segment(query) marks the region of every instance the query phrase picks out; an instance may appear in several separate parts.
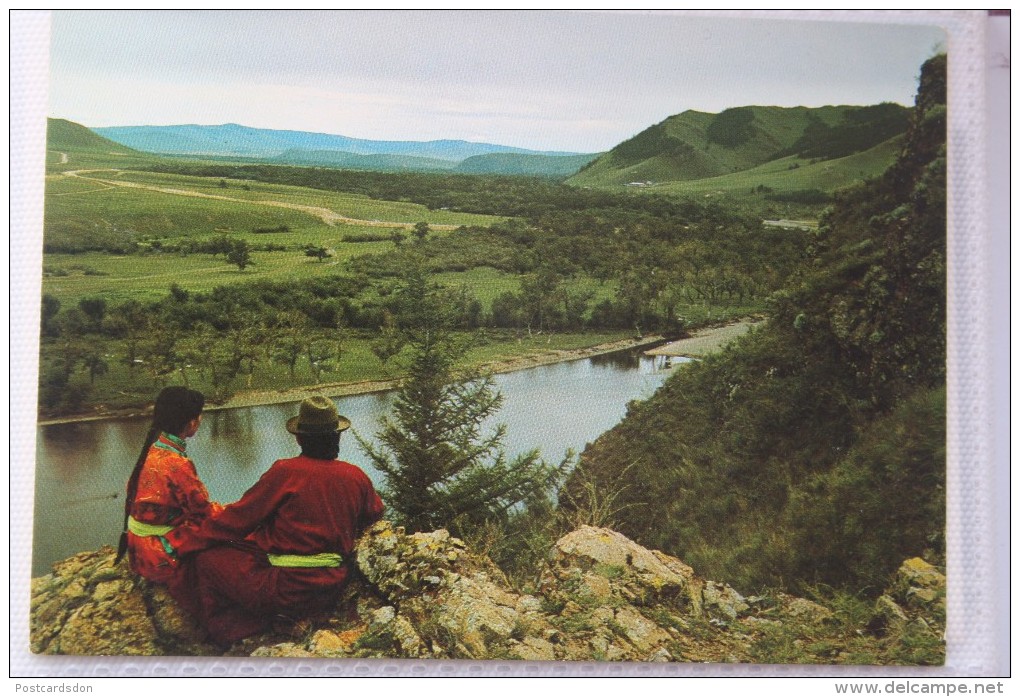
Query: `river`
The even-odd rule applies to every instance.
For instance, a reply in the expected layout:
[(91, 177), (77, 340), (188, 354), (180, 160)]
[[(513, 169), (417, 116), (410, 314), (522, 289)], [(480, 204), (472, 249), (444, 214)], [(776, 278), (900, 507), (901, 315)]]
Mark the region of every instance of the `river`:
[[(36, 482), (33, 536), (33, 577), (49, 573), (51, 564), (81, 551), (96, 549), (105, 544), (116, 545), (123, 521), (123, 488), (148, 429), (147, 418), (44, 425), (37, 428)], [(496, 387), (505, 399), (502, 408), (489, 425), (506, 424), (505, 450), (511, 456), (537, 448), (548, 462), (559, 462), (569, 449), (579, 454), (587, 444), (620, 421), (630, 400), (649, 398), (669, 374), (664, 357), (649, 357), (631, 351), (536, 367), (494, 376)], [(225, 504), (237, 500), (276, 459), (299, 454), (294, 438), (284, 428), (285, 421), (298, 412), (294, 403), (205, 412), (199, 433), (187, 443), (188, 452), (213, 499)], [(382, 417), (390, 412), (394, 391), (337, 398), (339, 412), (352, 420), (352, 430), (372, 442)], [(378, 487), (383, 484), (381, 475), (371, 467), (353, 435), (342, 436), (340, 458), (360, 465)]]

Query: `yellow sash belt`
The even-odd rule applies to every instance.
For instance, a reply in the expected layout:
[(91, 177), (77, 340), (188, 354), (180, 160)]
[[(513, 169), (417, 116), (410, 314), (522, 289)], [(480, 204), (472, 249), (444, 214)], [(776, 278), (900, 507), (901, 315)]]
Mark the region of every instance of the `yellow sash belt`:
[(127, 526), (129, 531), (138, 536), (142, 537), (161, 536), (165, 535), (175, 528), (174, 526), (149, 524), (141, 522), (129, 516)]
[(280, 554), (266, 554), (271, 565), (281, 567), (320, 568), (326, 567), (333, 568), (338, 567), (344, 562), (341, 554), (324, 552), (310, 555)]

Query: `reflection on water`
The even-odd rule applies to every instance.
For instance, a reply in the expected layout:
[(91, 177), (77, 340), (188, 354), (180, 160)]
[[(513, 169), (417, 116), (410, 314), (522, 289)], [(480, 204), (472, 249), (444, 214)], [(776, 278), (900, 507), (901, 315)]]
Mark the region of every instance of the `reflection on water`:
[[(33, 575), (46, 574), (51, 563), (80, 551), (116, 544), (123, 521), (123, 488), (149, 428), (146, 420), (136, 419), (46, 426), (38, 428), (33, 556)], [(559, 462), (570, 449), (576, 453), (623, 418), (628, 400), (649, 398), (667, 376), (663, 357), (644, 357), (630, 351), (494, 376), (496, 387), (504, 396), (503, 408), (486, 426), (507, 425), (505, 447), (510, 457), (537, 448), (548, 462)], [(284, 429), (285, 421), (297, 413), (296, 403), (206, 412), (199, 433), (187, 442), (187, 450), (212, 498), (225, 504), (237, 500), (275, 460), (299, 454), (294, 437)], [(377, 393), (336, 399), (340, 412), (352, 421), (354, 432), (373, 443), (381, 418), (389, 413), (394, 393)], [(378, 486), (383, 485), (381, 474), (370, 467), (353, 434), (342, 437), (340, 458), (360, 465)]]

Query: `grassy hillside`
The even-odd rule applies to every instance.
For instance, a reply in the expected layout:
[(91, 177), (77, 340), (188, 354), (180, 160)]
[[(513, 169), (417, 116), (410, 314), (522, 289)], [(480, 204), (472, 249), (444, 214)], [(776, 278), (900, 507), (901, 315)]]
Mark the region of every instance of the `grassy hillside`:
[(669, 182), (643, 187), (639, 191), (672, 195), (699, 194), (744, 196), (751, 194), (764, 198), (770, 193), (786, 193), (813, 190), (829, 193), (882, 174), (895, 159), (902, 146), (902, 136), (896, 136), (870, 149), (844, 157), (828, 160), (812, 160), (793, 155), (773, 160), (752, 168), (719, 176), (687, 181)]
[(945, 496), (946, 156), (945, 55), (924, 65), (915, 109), (901, 155), (881, 177), (839, 194), (819, 228), (806, 240), (804, 265), (773, 298), (771, 320), (723, 353), (679, 370), (652, 399), (633, 404), (625, 420), (586, 450), (567, 490), (593, 510), (600, 508), (617, 530), (683, 559), (701, 572), (748, 590), (768, 586), (802, 587), (823, 583), (865, 593), (880, 588), (903, 557), (922, 554), (937, 561), (944, 555)]
[(494, 174), (551, 177), (555, 178), (568, 177), (593, 160), (598, 155), (590, 154), (563, 156), (531, 155), (511, 153), (498, 153), (470, 157), (458, 164), (454, 171), (466, 174)]
[(580, 186), (620, 186), (632, 183), (690, 181), (722, 176), (754, 168), (783, 157), (799, 155), (803, 158), (833, 159), (870, 149), (904, 131), (908, 109), (894, 105), (879, 105), (874, 107), (835, 106), (816, 108), (797, 107), (793, 108), (752, 106), (730, 109), (718, 114), (689, 111), (673, 116), (620, 144), (569, 179), (567, 183)]
[(82, 125), (66, 120), (49, 118), (47, 125), (47, 147), (51, 150), (83, 152), (95, 152), (125, 154), (136, 154), (137, 151), (100, 136)]
[(440, 171), (453, 169), (456, 163), (449, 160), (394, 154), (360, 154), (338, 151), (291, 149), (266, 161), (292, 165), (338, 167), (352, 169), (363, 169), (377, 171), (400, 171), (404, 170), (427, 171)]
[(141, 166), (157, 161), (152, 155), (139, 152), (98, 135), (84, 126), (67, 120), (50, 118), (47, 122), (47, 153), (46, 164), (48, 173), (79, 169), (85, 167), (121, 167)]

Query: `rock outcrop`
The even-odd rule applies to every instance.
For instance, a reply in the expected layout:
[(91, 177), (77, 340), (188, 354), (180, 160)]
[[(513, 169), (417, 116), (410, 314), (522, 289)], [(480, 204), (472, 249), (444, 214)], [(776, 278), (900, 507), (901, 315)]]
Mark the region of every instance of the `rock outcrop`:
[[(462, 542), (442, 530), (410, 535), (384, 521), (368, 529), (356, 548), (358, 576), (328, 613), (241, 642), (227, 651), (227, 656), (517, 659), (534, 661), (857, 662), (941, 662), (945, 578), (937, 569), (918, 559), (905, 562), (889, 592), (868, 612), (864, 629), (851, 630), (841, 613), (811, 601), (778, 593), (746, 598), (727, 585), (699, 578), (683, 561), (639, 545), (612, 530), (583, 527), (561, 538), (554, 546), (532, 595), (516, 591), (490, 559), (469, 553)], [(115, 565), (113, 549), (105, 548), (56, 563), (52, 574), (32, 580), (31, 649), (38, 653), (90, 655), (223, 655), (204, 640), (200, 627), (178, 608), (162, 588), (136, 577), (124, 562)], [(931, 649), (913, 657), (894, 648), (906, 637)]]

